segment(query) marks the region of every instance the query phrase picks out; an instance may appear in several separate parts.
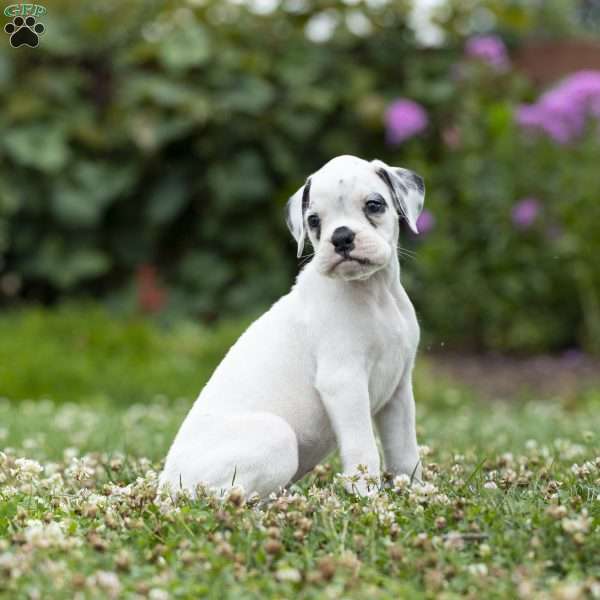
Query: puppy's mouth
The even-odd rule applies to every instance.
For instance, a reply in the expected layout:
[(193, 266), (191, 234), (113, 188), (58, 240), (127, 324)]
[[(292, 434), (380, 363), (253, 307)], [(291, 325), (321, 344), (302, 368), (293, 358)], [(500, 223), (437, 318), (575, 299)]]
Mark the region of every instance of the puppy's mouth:
[(340, 264), (347, 262), (355, 262), (361, 265), (366, 266), (374, 264), (369, 259), (353, 256), (345, 252), (337, 262), (333, 265), (332, 270), (336, 269)]

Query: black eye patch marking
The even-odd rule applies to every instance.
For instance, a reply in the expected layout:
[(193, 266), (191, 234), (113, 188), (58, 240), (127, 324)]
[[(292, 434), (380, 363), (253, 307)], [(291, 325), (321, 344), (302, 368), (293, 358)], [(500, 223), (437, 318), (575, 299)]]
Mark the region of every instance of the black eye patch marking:
[(381, 194), (373, 193), (366, 197), (365, 204), (365, 209), (371, 214), (379, 213), (384, 212), (387, 207), (387, 203)]
[(377, 226), (372, 217), (382, 214), (387, 210), (387, 204), (383, 196), (377, 193), (371, 193), (365, 200), (363, 211), (367, 219), (373, 227)]
[(320, 220), (319, 216), (315, 214), (312, 214), (308, 216), (307, 222), (310, 228), (314, 229), (320, 225)]
[(317, 240), (321, 239), (320, 238), (321, 230), (321, 220), (317, 214), (310, 214), (307, 219), (307, 223), (310, 229), (314, 230)]

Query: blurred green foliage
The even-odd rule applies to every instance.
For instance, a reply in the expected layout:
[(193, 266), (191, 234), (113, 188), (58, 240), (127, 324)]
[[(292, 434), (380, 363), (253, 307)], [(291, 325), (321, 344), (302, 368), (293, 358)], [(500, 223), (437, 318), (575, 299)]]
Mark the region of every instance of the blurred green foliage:
[[(38, 49), (4, 47), (0, 52), (0, 276), (0, 302), (18, 298), (51, 301), (82, 295), (101, 295), (121, 303), (131, 296), (140, 264), (153, 264), (168, 292), (168, 309), (210, 319), (223, 315), (250, 313), (288, 289), (296, 266), (281, 207), (307, 175), (335, 155), (350, 153), (408, 166), (425, 175), (429, 192), (427, 202), (437, 226), (421, 240), (405, 237), (402, 244), (416, 251), (416, 259), (404, 263), (405, 279), (431, 343), (517, 350), (559, 349), (576, 343), (591, 345), (599, 336), (596, 194), (594, 190), (596, 146), (593, 139), (574, 150), (524, 142), (513, 126), (512, 109), (519, 101), (533, 98), (531, 88), (512, 72), (500, 75), (461, 64), (463, 36), (491, 16), (514, 46), (523, 30), (535, 30), (541, 20), (563, 22), (561, 9), (540, 15), (525, 3), (477, 2), (467, 11), (464, 3), (453, 2), (436, 19), (447, 35), (447, 45), (437, 50), (421, 50), (407, 21), (409, 2), (374, 3), (321, 0), (282, 3), (274, 11), (262, 11), (259, 3), (236, 4), (217, 0), (174, 2), (106, 0), (98, 4), (53, 0), (45, 17), (46, 32)], [(401, 95), (425, 105), (432, 122), (424, 135), (396, 149), (386, 145), (383, 115), (388, 102)], [(544, 220), (526, 232), (515, 230), (509, 219), (514, 202), (526, 195), (537, 195), (544, 204)], [(305, 34), (318, 20), (338, 23), (327, 42), (310, 42)], [(450, 126), (460, 133), (458, 148), (445, 143)], [(555, 242), (546, 236), (550, 225), (563, 233)]]
[[(306, 176), (336, 153), (383, 154), (382, 119), (363, 114), (373, 92), (387, 90), (390, 81), (401, 81), (400, 55), (406, 60), (410, 37), (395, 10), (382, 8), (372, 13), (379, 23), (376, 35), (365, 39), (343, 31), (328, 45), (308, 43), (303, 30), (317, 4), (308, 13), (279, 10), (266, 15), (255, 14), (246, 7), (213, 1), (191, 5), (109, 1), (93, 5), (59, 0), (48, 9), (46, 35), (36, 50), (8, 48), (0, 57), (1, 149), (0, 189), (3, 220), (2, 251), (5, 268), (24, 279), (24, 295), (51, 299), (78, 292), (105, 290), (130, 282), (132, 273), (140, 263), (155, 263), (171, 288), (170, 305), (207, 317), (230, 312), (242, 312), (277, 297), (289, 284), (295, 263), (283, 220), (282, 206)], [(377, 95), (379, 110), (385, 101)]]

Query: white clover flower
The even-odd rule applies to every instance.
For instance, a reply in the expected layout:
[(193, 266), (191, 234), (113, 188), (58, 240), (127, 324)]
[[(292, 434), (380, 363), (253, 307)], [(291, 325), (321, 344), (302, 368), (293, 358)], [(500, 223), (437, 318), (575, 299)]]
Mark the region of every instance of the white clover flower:
[(551, 505), (546, 509), (545, 513), (556, 520), (565, 518), (568, 513), (566, 507), (563, 505)]
[(18, 458), (13, 462), (17, 468), (14, 473), (18, 479), (29, 480), (33, 479), (36, 476), (43, 472), (43, 468), (41, 464), (37, 461), (25, 458)]
[(92, 478), (95, 472), (90, 459), (84, 456), (84, 457), (80, 459), (73, 457), (69, 465), (65, 471), (66, 476), (77, 481), (81, 481)]
[(411, 480), (409, 476), (405, 474), (401, 474), (394, 477), (393, 482), (393, 488), (395, 492), (399, 492), (406, 489), (410, 487)]
[(562, 582), (554, 587), (552, 598), (556, 598), (562, 600), (579, 600), (585, 597), (584, 594), (584, 589), (581, 584), (574, 582)]
[(425, 504), (429, 502), (446, 504), (447, 500), (447, 496), (440, 494), (438, 488), (434, 484), (427, 482), (423, 483), (414, 483), (409, 492), (409, 498), (413, 501), (420, 504)]
[(482, 563), (477, 563), (468, 565), (468, 571), (471, 575), (480, 576), (487, 576), (488, 572), (488, 569), (486, 565)]
[(110, 488), (110, 492), (111, 496), (116, 497), (128, 497), (132, 495), (132, 484), (129, 484), (125, 486), (112, 485)]
[(464, 540), (462, 535), (459, 532), (453, 531), (449, 532), (445, 538), (444, 545), (445, 549), (456, 550), (462, 550), (464, 547)]
[(300, 571), (294, 568), (286, 567), (280, 569), (276, 571), (275, 576), (279, 581), (288, 581), (296, 583), (301, 581), (302, 577)]
[(25, 541), (35, 547), (43, 548), (56, 547), (63, 547), (66, 541), (63, 524), (55, 521), (48, 523), (44, 523), (39, 520), (28, 520), (24, 532)]
[(94, 504), (99, 506), (103, 506), (107, 504), (108, 500), (107, 497), (102, 495), (98, 494), (92, 492), (87, 498), (87, 500), (90, 504)]
[(19, 494), (19, 489), (14, 486), (9, 486), (3, 485), (1, 489), (0, 490), (0, 497), (8, 498), (16, 495)]
[(425, 445), (420, 445), (418, 449), (419, 449), (419, 453), (420, 457), (424, 457), (428, 456), (432, 453), (432, 449), (429, 446)]
[(587, 533), (589, 530), (591, 524), (591, 520), (588, 516), (587, 510), (584, 509), (580, 516), (571, 519), (567, 518), (563, 518), (561, 522), (562, 527), (564, 531), (570, 534), (581, 533)]
[(108, 594), (109, 598), (115, 598), (119, 597), (121, 590), (121, 584), (116, 573), (108, 571), (98, 571), (88, 579), (87, 584), (89, 588), (99, 587)]
[(144, 480), (147, 482), (155, 484), (158, 480), (158, 472), (152, 469), (147, 469), (144, 474)]
[(340, 500), (337, 496), (333, 495), (329, 495), (324, 498), (326, 508), (330, 510), (334, 513), (342, 509), (342, 504)]
[(180, 509), (177, 505), (175, 500), (169, 495), (163, 495), (159, 497), (155, 497), (154, 503), (157, 507), (162, 515), (176, 514), (180, 512)]
[(486, 489), (490, 490), (494, 490), (498, 489), (498, 488), (497, 484), (493, 481), (486, 481), (483, 486), (485, 490)]
[(445, 505), (449, 505), (451, 501), (449, 497), (445, 494), (437, 494), (433, 496), (433, 503), (436, 504)]
[(573, 464), (570, 469), (573, 474), (579, 477), (586, 477), (595, 472), (598, 469), (593, 461), (587, 461), (581, 465), (579, 465), (576, 463)]

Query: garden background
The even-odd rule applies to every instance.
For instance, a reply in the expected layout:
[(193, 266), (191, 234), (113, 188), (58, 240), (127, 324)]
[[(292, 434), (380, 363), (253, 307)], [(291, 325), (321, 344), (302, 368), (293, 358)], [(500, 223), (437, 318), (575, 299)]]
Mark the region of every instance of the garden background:
[(258, 312), (287, 290), (298, 267), (282, 217), (283, 205), (307, 175), (336, 155), (348, 153), (407, 166), (423, 175), (429, 189), (419, 238), (402, 231), (402, 243), (413, 255), (403, 261), (404, 279), (430, 343), (469, 350), (533, 351), (600, 350), (598, 154), (597, 120), (600, 89), (597, 5), (593, 2), (447, 2), (432, 14), (434, 25), (418, 26), (424, 15), (403, 2), (216, 2), (160, 3), (151, 1), (86, 3), (53, 0), (45, 17), (46, 30), (37, 49), (9, 47), (7, 38), (0, 52), (0, 159), (0, 301), (4, 307), (34, 303), (49, 305), (91, 297), (121, 310), (141, 309), (164, 316), (185, 315), (205, 323)]
[[(600, 598), (600, 177), (600, 3), (596, 0), (270, 0), (104, 1), (46, 0), (39, 46), (11, 48), (6, 32), (0, 43), (0, 598), (206, 597), (557, 598)], [(308, 476), (295, 500), (288, 497), (262, 512), (235, 502), (222, 506), (209, 499), (169, 509), (153, 505), (156, 475), (178, 425), (214, 367), (250, 321), (290, 288), (300, 265), (282, 213), (287, 200), (309, 174), (337, 154), (351, 154), (413, 169), (424, 177), (428, 189), (418, 237), (401, 227), (401, 278), (416, 307), (423, 333), (416, 375), (418, 426), (427, 483), (410, 491), (403, 481), (371, 503), (342, 495), (329, 465)]]

